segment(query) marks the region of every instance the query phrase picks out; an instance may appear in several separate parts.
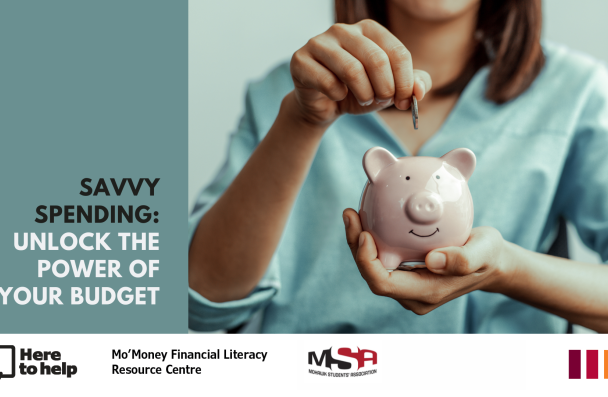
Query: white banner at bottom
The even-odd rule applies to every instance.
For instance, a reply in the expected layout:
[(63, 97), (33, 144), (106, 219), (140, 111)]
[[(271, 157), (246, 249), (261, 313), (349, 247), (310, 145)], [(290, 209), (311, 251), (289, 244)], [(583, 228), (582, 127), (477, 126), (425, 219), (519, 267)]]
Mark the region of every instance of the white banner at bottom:
[(376, 392), (395, 391), (402, 395), (448, 395), (487, 396), (490, 390), (495, 395), (577, 395), (588, 393), (608, 392), (608, 335), (259, 335), (191, 334), (187, 335), (0, 335), (0, 396), (57, 395), (68, 396), (95, 395), (190, 395), (318, 395), (372, 395)]

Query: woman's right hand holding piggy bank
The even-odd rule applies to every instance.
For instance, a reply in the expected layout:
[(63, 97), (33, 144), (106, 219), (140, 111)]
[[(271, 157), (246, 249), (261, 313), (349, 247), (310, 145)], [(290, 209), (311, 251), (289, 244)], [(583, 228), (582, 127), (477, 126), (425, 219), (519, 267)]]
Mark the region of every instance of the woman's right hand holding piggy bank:
[(505, 241), (499, 231), (491, 227), (481, 227), (473, 228), (469, 237), (464, 246), (455, 246), (436, 249), (428, 253), (425, 259), (427, 268), (410, 271), (400, 271), (388, 272), (378, 257), (377, 247), (371, 233), (363, 231), (358, 214), (352, 209), (346, 209), (344, 215), (347, 241), (360, 272), (374, 294), (393, 298), (405, 308), (419, 315), (424, 315), (452, 300), (475, 290), (503, 293), (509, 291), (509, 281), (518, 271), (512, 264), (517, 256), (517, 247)]
[(407, 48), (386, 28), (372, 20), (364, 20), (352, 25), (336, 24), (325, 32), (313, 38), (293, 55), (290, 66), (295, 88), (285, 99), (284, 103), (291, 115), (313, 126), (326, 127), (344, 113), (360, 114), (378, 110), (394, 104), (400, 111), (410, 108), (412, 95), (416, 95), (418, 101), (422, 100), (433, 84), (428, 72), (413, 69), (412, 58)]

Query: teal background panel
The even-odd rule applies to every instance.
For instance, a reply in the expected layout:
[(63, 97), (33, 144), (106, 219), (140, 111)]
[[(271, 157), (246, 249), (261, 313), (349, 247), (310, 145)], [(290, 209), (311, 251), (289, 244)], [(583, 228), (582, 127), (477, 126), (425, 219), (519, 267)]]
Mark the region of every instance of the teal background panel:
[[(188, 52), (187, 0), (125, 0), (88, 1), (84, 0), (11, 0), (0, 2), (0, 184), (2, 193), (0, 212), (0, 287), (61, 287), (63, 305), (16, 305), (11, 292), (7, 305), (0, 304), (0, 333), (187, 333), (187, 68)], [(158, 223), (62, 223), (35, 223), (38, 205), (100, 205), (147, 206), (158, 213)], [(13, 243), (14, 233), (53, 232), (56, 245), (62, 233), (111, 232), (107, 242), (112, 251), (86, 251), (79, 248), (72, 251), (15, 250)], [(159, 287), (156, 305), (70, 305), (70, 289), (76, 287)], [(40, 258), (48, 260), (112, 259), (120, 261), (122, 278), (95, 278), (55, 277), (49, 272), (38, 279), (37, 262)], [(119, 178), (161, 178), (151, 197), (145, 183), (139, 195), (135, 197), (127, 186), (120, 197), (103, 195), (85, 197), (80, 195), (82, 178), (100, 179)], [(160, 233), (158, 251), (122, 251), (118, 232)], [(135, 259), (161, 261), (154, 277), (133, 278), (128, 271), (129, 263)]]

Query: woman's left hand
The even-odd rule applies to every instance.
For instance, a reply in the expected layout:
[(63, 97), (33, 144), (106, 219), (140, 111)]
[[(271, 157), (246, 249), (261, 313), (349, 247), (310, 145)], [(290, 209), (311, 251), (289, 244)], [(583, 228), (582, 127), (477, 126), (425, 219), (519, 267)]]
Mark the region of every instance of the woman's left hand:
[(360, 272), (374, 294), (389, 297), (396, 300), (405, 308), (419, 315), (426, 314), (438, 307), (458, 297), (475, 290), (483, 290), (491, 292), (498, 292), (508, 276), (504, 265), (509, 262), (503, 257), (507, 254), (502, 236), (496, 229), (489, 227), (479, 227), (472, 229), (470, 237), (463, 247), (448, 247), (436, 249), (428, 253), (425, 260), (427, 268), (410, 271), (398, 271), (388, 272), (378, 258), (376, 245), (371, 234), (362, 230), (359, 216), (355, 210), (347, 209), (343, 212), (347, 241)]

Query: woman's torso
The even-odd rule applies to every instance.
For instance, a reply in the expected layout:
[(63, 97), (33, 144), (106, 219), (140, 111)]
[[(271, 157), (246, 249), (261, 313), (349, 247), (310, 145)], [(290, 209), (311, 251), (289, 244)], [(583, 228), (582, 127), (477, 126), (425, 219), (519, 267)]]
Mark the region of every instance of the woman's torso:
[[(566, 324), (564, 320), (501, 295), (477, 291), (455, 299), (423, 317), (404, 310), (395, 300), (374, 295), (361, 277), (346, 244), (341, 214), (346, 207), (357, 208), (362, 188), (366, 180), (361, 164), (362, 156), (369, 147), (382, 146), (398, 157), (409, 155), (377, 114), (359, 116), (343, 115), (326, 133), (289, 218), (274, 259), (274, 276), (281, 289), (264, 310), (261, 331), (275, 333), (410, 333), (533, 332), (544, 333), (565, 332)], [(589, 78), (589, 70), (596, 66), (590, 60), (572, 55), (561, 47), (546, 44), (547, 63), (534, 84), (518, 98), (503, 105), (497, 105), (483, 98), (488, 69), (484, 68), (474, 76), (443, 125), (420, 149), (418, 155), (438, 157), (455, 148), (467, 147), (477, 155), (477, 168), (469, 182), (475, 209), (474, 226), (491, 226), (499, 230), (505, 239), (530, 250), (543, 251), (557, 216), (553, 204), (560, 177), (570, 148)], [(257, 131), (267, 131), (274, 120), (282, 97), (292, 89), (288, 66), (283, 64), (262, 82), (253, 84), (250, 90)]]

